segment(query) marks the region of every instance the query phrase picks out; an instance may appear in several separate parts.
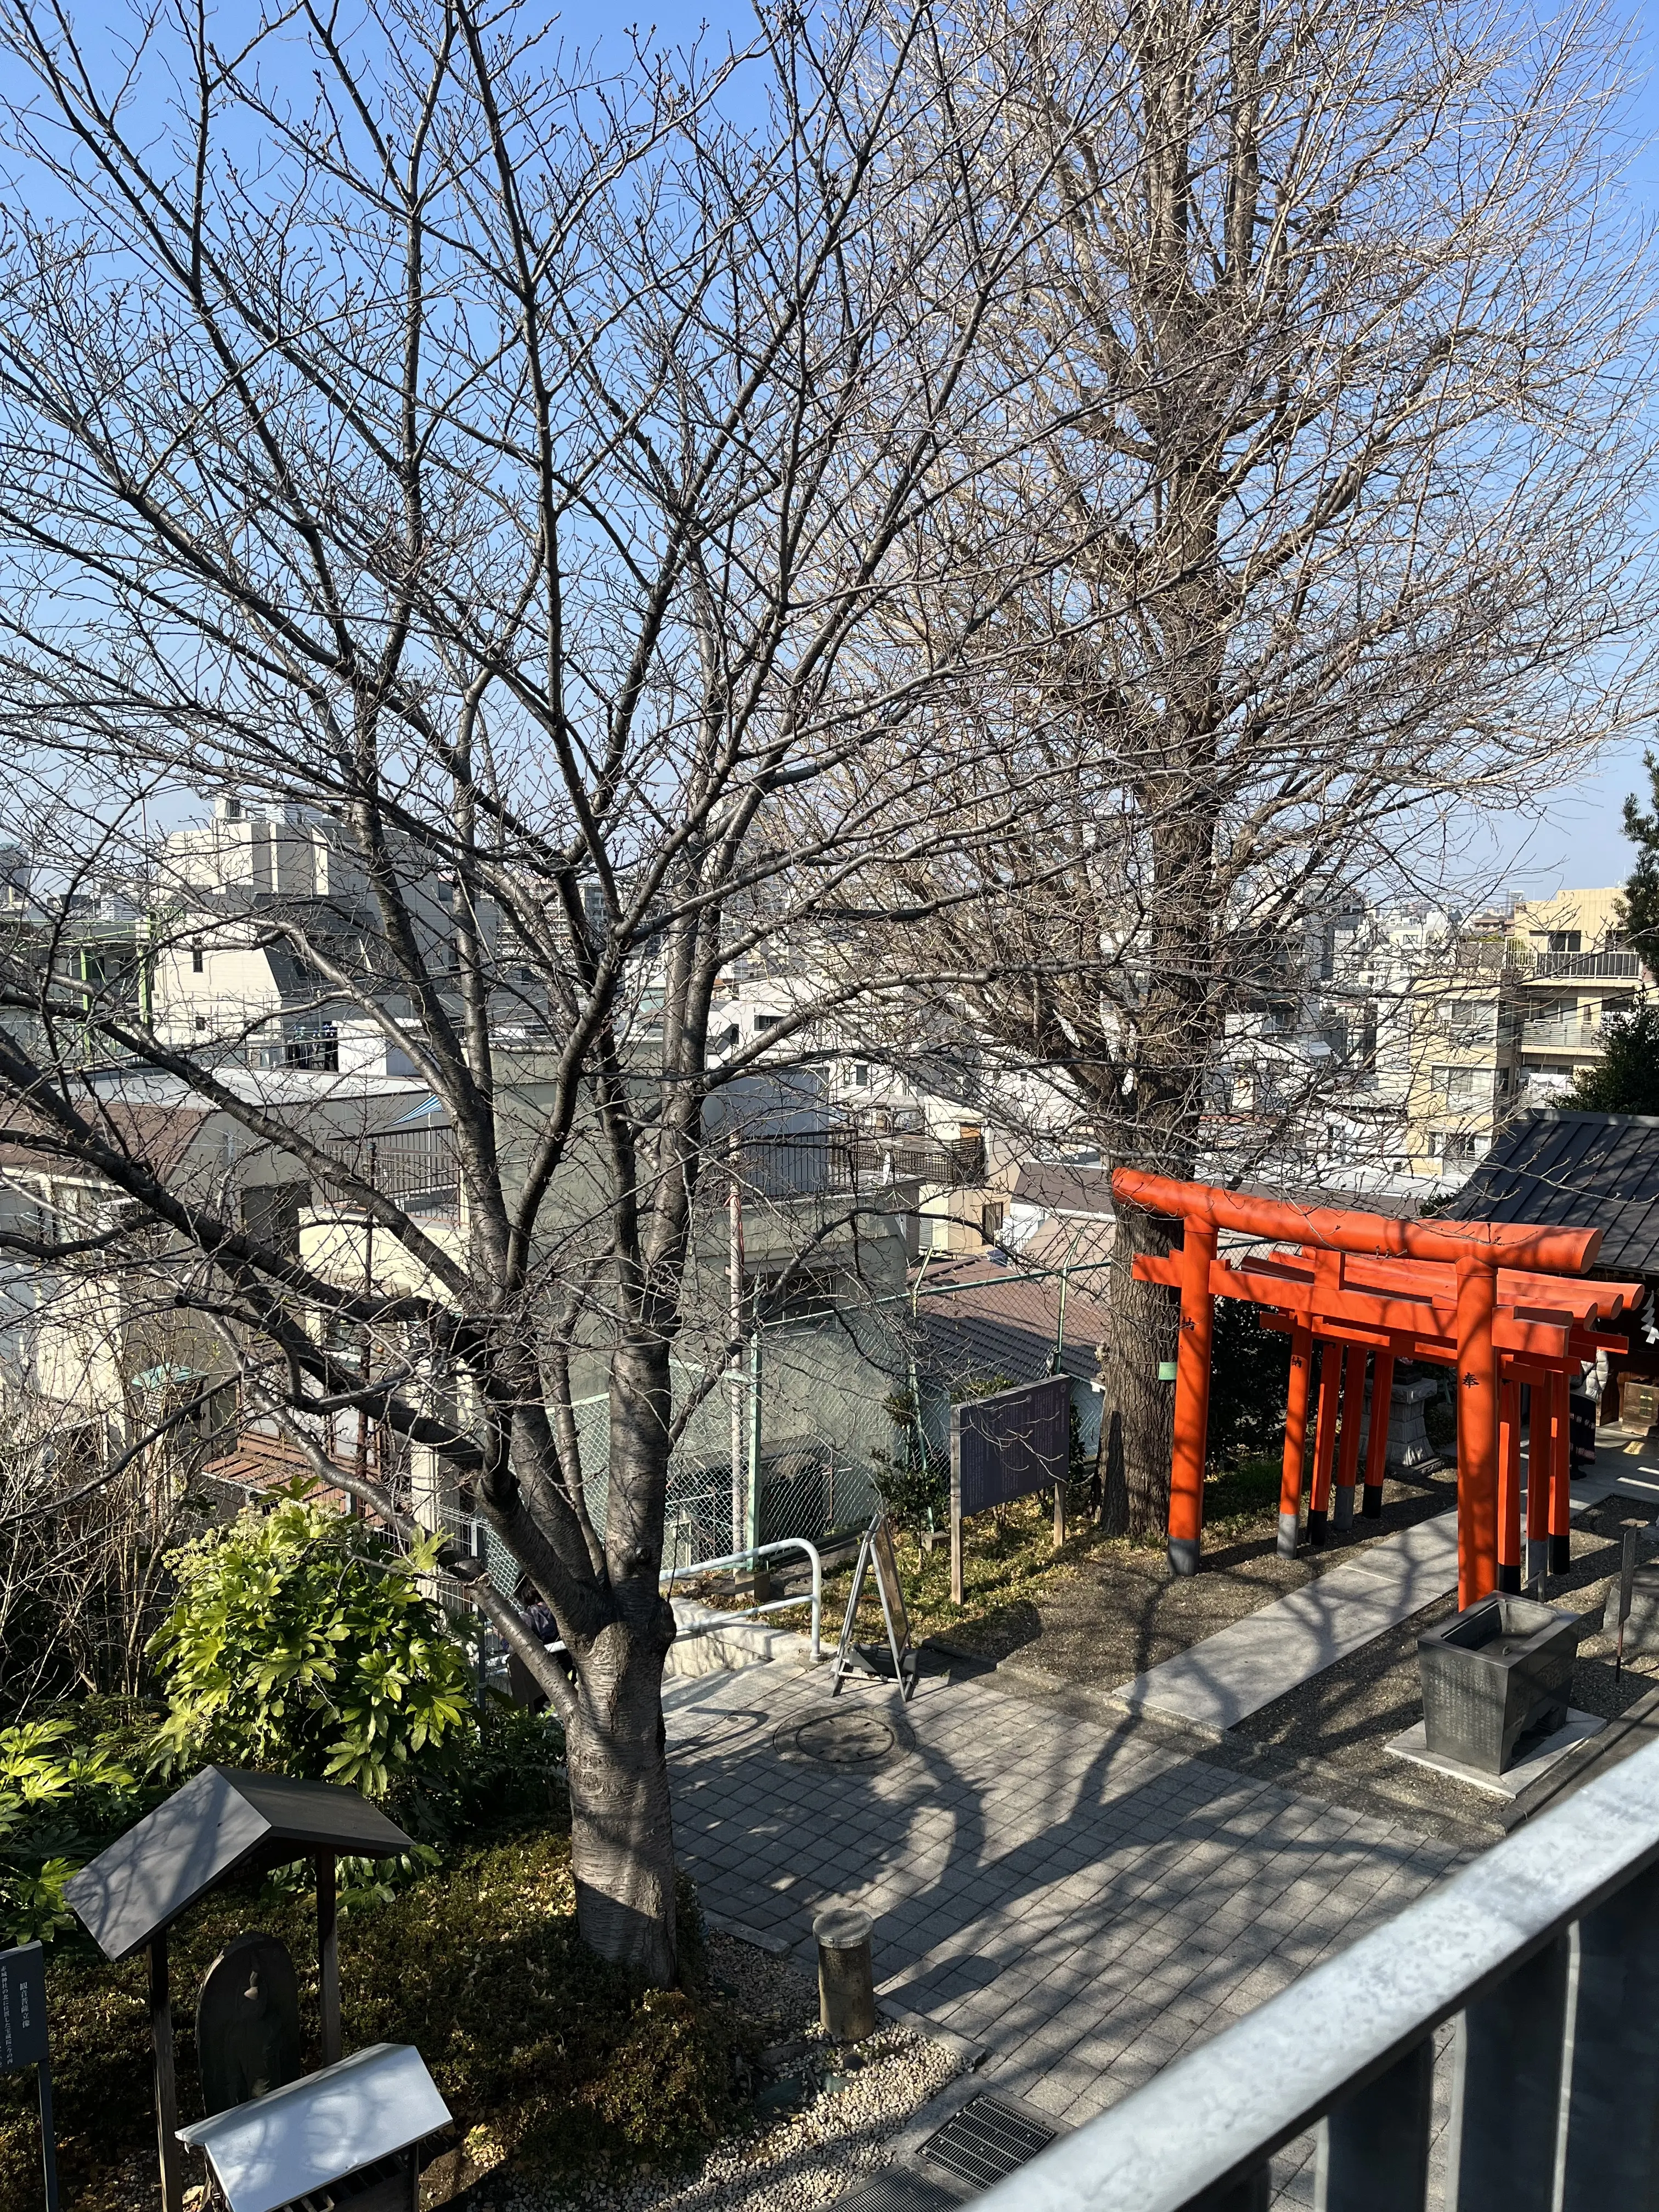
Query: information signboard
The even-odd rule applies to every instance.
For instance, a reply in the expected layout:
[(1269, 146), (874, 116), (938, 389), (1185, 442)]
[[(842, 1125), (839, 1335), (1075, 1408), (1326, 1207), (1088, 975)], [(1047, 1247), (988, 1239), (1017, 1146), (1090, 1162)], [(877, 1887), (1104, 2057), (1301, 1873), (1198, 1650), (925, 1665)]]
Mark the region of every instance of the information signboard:
[(831, 1665), (831, 1698), (837, 1696), (848, 1674), (854, 1671), (879, 1677), (878, 1647), (859, 1644), (856, 1639), (856, 1622), (866, 1576), (873, 1569), (895, 1680), (905, 1702), (914, 1694), (918, 1656), (910, 1648), (908, 1618), (890, 1522), (878, 1510), (861, 1539), (837, 1651)]
[(36, 2069), (40, 2117), (46, 2212), (58, 2212), (58, 2191), (52, 2106), (44, 1950), (39, 1941), (0, 1952), (0, 2072), (17, 2071), (33, 2066)]
[(963, 1521), (967, 1517), (1048, 1487), (1055, 1492), (1055, 1547), (1064, 1539), (1064, 1492), (1070, 1465), (1070, 1379), (1062, 1375), (1047, 1377), (954, 1406), (950, 1417), (950, 1480), (951, 1596), (955, 1604), (963, 1603)]

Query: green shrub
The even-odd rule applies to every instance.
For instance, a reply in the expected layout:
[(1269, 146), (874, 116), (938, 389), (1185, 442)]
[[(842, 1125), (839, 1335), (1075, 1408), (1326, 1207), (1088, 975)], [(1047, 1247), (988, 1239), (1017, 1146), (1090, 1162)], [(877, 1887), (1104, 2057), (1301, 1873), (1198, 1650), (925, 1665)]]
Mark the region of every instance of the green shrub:
[(915, 1400), (908, 1392), (894, 1392), (884, 1402), (884, 1408), (899, 1432), (902, 1456), (895, 1457), (878, 1449), (872, 1452), (872, 1481), (883, 1507), (895, 1527), (916, 1534), (946, 1525), (950, 1495), (948, 1463), (928, 1454), (921, 1431)]
[(145, 1762), (131, 1727), (116, 1724), (96, 1706), (78, 1719), (59, 1716), (41, 1717), (0, 1730), (0, 1944), (47, 1940), (76, 1923), (62, 1896), (64, 1886), (79, 1867), (156, 1801), (157, 1790), (144, 1781)]
[(1291, 1340), (1287, 1334), (1267, 1327), (1255, 1304), (1231, 1298), (1217, 1298), (1214, 1310), (1206, 1455), (1211, 1468), (1222, 1471), (1247, 1458), (1283, 1447)]
[(264, 1516), (252, 1514), (181, 1550), (176, 1560), (179, 1599), (149, 1647), (170, 1707), (157, 1742), (177, 1768), (212, 1760), (348, 1784), (379, 1798), (407, 1773), (451, 1768), (477, 1729), (466, 1656), (417, 1578), (434, 1571), (438, 1540), (425, 1540), (403, 1556), (363, 1526), (292, 1494)]

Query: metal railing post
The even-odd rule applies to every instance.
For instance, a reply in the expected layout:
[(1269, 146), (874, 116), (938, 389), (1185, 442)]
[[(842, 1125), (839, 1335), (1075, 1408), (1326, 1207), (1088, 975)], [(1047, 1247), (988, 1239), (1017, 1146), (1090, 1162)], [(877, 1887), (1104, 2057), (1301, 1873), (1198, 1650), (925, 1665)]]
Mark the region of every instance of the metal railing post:
[(1656, 2102), (1659, 2100), (1659, 1869), (1650, 1869), (1616, 1893), (1578, 1923), (1570, 2004), (1565, 2136), (1559, 2203), (1561, 2212), (1613, 2212), (1613, 2208), (1648, 2207), (1653, 2201)]
[(1270, 2167), (1265, 2162), (1249, 2175), (1218, 2191), (1207, 2191), (1201, 2197), (1193, 2201), (1185, 2212), (1269, 2212), (1271, 2199)]
[(1321, 2134), (1316, 2191), (1316, 2212), (1421, 2212), (1425, 2200), (1432, 2102), (1433, 2044), (1426, 2035), (1393, 2065), (1331, 2110)]
[(1465, 2008), (1457, 2030), (1445, 2202), (1448, 2212), (1551, 2212), (1554, 2194), (1571, 1944), (1565, 1933)]

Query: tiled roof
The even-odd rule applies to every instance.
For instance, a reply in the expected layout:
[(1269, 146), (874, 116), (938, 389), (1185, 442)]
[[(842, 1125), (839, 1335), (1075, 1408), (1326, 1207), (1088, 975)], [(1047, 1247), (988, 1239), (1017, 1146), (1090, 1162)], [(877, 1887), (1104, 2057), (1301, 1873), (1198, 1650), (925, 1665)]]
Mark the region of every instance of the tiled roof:
[[(961, 1257), (928, 1266), (916, 1312), (926, 1345), (924, 1361), (952, 1382), (1001, 1375), (1018, 1382), (1046, 1374), (1060, 1331), (1060, 1277), (1032, 1274), (1006, 1258), (988, 1255)], [(1086, 1380), (1097, 1371), (1097, 1346), (1106, 1340), (1109, 1318), (1103, 1268), (1079, 1269), (1067, 1282), (1060, 1368), (1067, 1374)]]
[(1443, 1213), (1445, 1218), (1599, 1228), (1604, 1237), (1595, 1270), (1599, 1274), (1659, 1276), (1659, 1118), (1542, 1109), (1526, 1115), (1502, 1134)]

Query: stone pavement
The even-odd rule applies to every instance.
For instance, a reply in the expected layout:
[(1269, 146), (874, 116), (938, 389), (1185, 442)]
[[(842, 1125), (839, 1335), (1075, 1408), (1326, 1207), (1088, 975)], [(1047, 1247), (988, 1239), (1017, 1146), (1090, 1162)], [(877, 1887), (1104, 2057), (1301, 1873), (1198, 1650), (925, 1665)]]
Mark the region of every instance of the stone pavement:
[(1109, 1692), (1129, 1711), (1149, 1713), (1216, 1737), (1455, 1588), (1457, 1578), (1456, 1516), (1448, 1511), (1367, 1545), (1302, 1587), (1231, 1624)]
[(1176, 2057), (1419, 1895), (1464, 1856), (1455, 1846), (1212, 1765), (1128, 1718), (1113, 1729), (974, 1681), (926, 1676), (908, 1708), (884, 1685), (852, 1686), (832, 1706), (824, 1674), (773, 1663), (670, 1685), (665, 1698), (678, 1847), (712, 1914), (811, 1954), (811, 1917), (826, 1899), (859, 1899), (877, 1915), (877, 1978), (884, 1996), (987, 2047), (994, 2081), (1073, 2124), (1106, 2107)]

